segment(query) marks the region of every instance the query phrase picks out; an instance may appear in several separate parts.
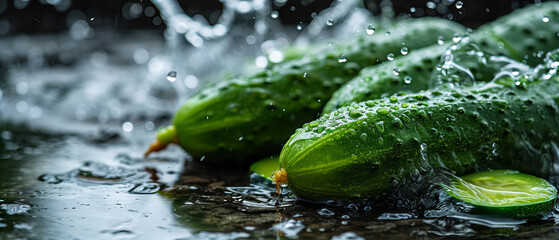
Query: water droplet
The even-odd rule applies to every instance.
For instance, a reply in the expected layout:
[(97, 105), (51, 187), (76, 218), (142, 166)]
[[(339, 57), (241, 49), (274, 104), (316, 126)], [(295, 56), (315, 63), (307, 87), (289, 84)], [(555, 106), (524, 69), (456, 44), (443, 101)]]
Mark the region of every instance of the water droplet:
[(430, 1), (426, 3), (427, 8), (431, 9), (435, 9), (436, 7), (436, 3), (432, 1)]
[(330, 210), (326, 208), (323, 208), (319, 210), (318, 213), (319, 215), (326, 216), (331, 216), (335, 215), (335, 212)]
[(454, 43), (458, 43), (462, 38), (461, 36), (453, 36), (452, 40)]
[(400, 70), (401, 69), (396, 68), (393, 69), (393, 74), (397, 76), (398, 74), (399, 76)]
[(416, 8), (415, 7), (411, 7), (410, 10), (411, 13), (415, 13), (416, 12)]
[(268, 61), (266, 57), (262, 56), (258, 56), (255, 60), (255, 65), (259, 68), (264, 68), (268, 65)]
[(366, 33), (369, 35), (370, 35), (374, 34), (375, 30), (375, 26), (371, 24), (368, 24), (366, 29)]
[(155, 194), (160, 189), (160, 185), (156, 183), (142, 183), (136, 185), (128, 191), (130, 192), (128, 193), (137, 194)]
[(272, 11), (270, 15), (271, 17), (275, 19), (279, 17), (279, 13), (276, 11)]
[(16, 84), (16, 92), (20, 95), (25, 95), (27, 93), (28, 89), (28, 84), (25, 82), (21, 81)]
[(542, 18), (542, 20), (545, 24), (546, 23), (550, 21), (550, 18), (549, 17), (544, 15)]
[(400, 52), (401, 52), (402, 55), (407, 55), (409, 51), (407, 47), (402, 47)]
[(458, 3), (457, 1), (455, 5), (457, 9), (461, 9), (463, 6), (463, 2), (462, 1), (458, 1)]
[(145, 121), (144, 128), (148, 131), (149, 131), (153, 130), (155, 126), (153, 122), (151, 121), (147, 121), (146, 123)]
[(242, 136), (238, 138), (238, 141), (241, 141), (245, 138)]
[(347, 57), (346, 59), (345, 55), (342, 55), (338, 60), (338, 62), (343, 63), (347, 62)]
[(411, 84), (412, 78), (411, 76), (406, 76), (404, 79), (404, 83), (407, 84)]
[(131, 132), (133, 129), (133, 124), (130, 122), (124, 122), (122, 126), (122, 129), (126, 132)]
[(439, 36), (437, 42), (438, 45), (443, 45), (444, 44), (443, 37), (441, 36)]
[(331, 26), (335, 24), (337, 22), (333, 19), (328, 19), (326, 23), (328, 26)]
[(199, 83), (199, 79), (192, 75), (189, 75), (185, 77), (184, 82), (185, 86), (188, 88), (193, 89), (197, 87)]
[(302, 30), (303, 26), (303, 24), (301, 21), (298, 25), (297, 23), (296, 29), (298, 30)]
[(360, 135), (362, 141), (366, 141), (367, 139), (367, 134), (366, 133), (362, 133), (361, 136)]
[(385, 122), (381, 121), (375, 124), (375, 125), (377, 129), (380, 133), (383, 133), (385, 129), (384, 127), (384, 123)]
[(167, 75), (167, 80), (171, 82), (174, 82), (176, 79), (177, 75), (176, 71), (170, 71)]
[(394, 55), (395, 54), (391, 53), (387, 55), (387, 59), (390, 61), (392, 61), (394, 59)]

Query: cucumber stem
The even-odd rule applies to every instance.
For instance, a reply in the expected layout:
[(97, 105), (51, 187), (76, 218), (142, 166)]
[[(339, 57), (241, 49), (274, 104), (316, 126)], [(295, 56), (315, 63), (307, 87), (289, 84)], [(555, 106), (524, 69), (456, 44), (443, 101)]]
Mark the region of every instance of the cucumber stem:
[(273, 180), (276, 184), (276, 189), (279, 196), (281, 193), (281, 186), (285, 184), (287, 184), (288, 178), (287, 173), (285, 169), (281, 168), (281, 169), (274, 172), (273, 175)]
[(147, 151), (143, 154), (146, 158), (150, 153), (155, 152), (157, 152), (165, 149), (169, 144), (173, 143), (178, 144), (178, 139), (176, 135), (175, 127), (173, 125), (166, 127), (158, 131), (156, 138), (156, 140), (149, 146)]

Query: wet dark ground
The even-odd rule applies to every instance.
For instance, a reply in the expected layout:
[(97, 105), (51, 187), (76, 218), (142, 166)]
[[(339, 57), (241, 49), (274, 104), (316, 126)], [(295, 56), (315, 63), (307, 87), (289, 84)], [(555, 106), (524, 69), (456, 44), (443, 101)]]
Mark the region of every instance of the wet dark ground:
[(555, 239), (559, 236), (556, 217), (530, 222), (491, 218), (457, 213), (439, 206), (421, 211), (411, 211), (380, 208), (370, 201), (358, 200), (344, 203), (332, 202), (318, 204), (297, 200), (287, 194), (279, 198), (272, 184), (255, 175), (251, 176), (245, 166), (222, 168), (209, 167), (192, 161), (177, 148), (144, 160), (141, 156), (143, 145), (121, 134), (107, 138), (94, 135), (70, 135), (46, 134), (20, 125), (2, 124), (0, 128), (1, 137), (0, 152), (0, 233), (1, 239), (275, 239), (467, 239), (472, 238), (511, 239)]

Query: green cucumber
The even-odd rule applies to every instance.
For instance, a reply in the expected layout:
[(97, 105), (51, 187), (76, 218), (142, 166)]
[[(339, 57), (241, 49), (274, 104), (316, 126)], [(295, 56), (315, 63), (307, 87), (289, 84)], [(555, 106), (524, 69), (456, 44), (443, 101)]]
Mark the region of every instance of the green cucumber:
[(543, 177), (549, 174), (555, 141), (559, 139), (559, 78), (555, 76), (548, 80), (520, 80), (519, 85), (514, 81), (501, 80), (478, 89), (474, 88), (432, 90), (419, 93), (367, 101), (341, 108), (305, 125), (296, 131), (285, 145), (280, 156), (280, 167), (286, 173), (281, 175), (294, 193), (301, 197), (313, 200), (346, 199), (354, 197), (375, 196), (392, 191), (397, 186), (401, 186), (434, 169), (445, 168), (459, 175), (490, 168), (509, 168)]
[[(559, 47), (559, 39), (557, 35), (559, 31), (559, 2), (549, 2), (537, 6), (533, 6), (518, 10), (494, 22), (486, 24), (474, 31), (464, 44), (453, 44), (453, 50), (449, 49), (449, 44), (437, 45), (411, 52), (406, 56), (401, 56), (392, 61), (365, 68), (358, 75), (335, 92), (324, 108), (323, 114), (331, 112), (341, 107), (357, 102), (373, 99), (401, 92), (406, 93), (416, 92), (438, 85), (441, 80), (432, 76), (432, 72), (441, 62), (441, 58), (449, 57), (447, 51), (452, 53), (452, 61), (462, 67), (470, 70), (471, 76), (453, 76), (455, 81), (444, 79), (445, 82), (465, 81), (466, 78), (473, 78), (477, 81), (490, 81), (503, 65), (498, 61), (491, 61), (490, 56), (504, 56), (519, 61), (523, 61), (533, 67), (542, 61), (537, 56), (543, 57), (543, 53)], [(542, 21), (543, 16), (547, 16), (551, 19), (547, 22)]]
[[(389, 54), (399, 55), (403, 46), (413, 50), (436, 43), (439, 37), (451, 38), (455, 32), (465, 30), (462, 26), (446, 20), (431, 18), (424, 18), (399, 22), (390, 28), (390, 33), (379, 33), (361, 36), (343, 45), (332, 47), (315, 55), (306, 56), (297, 60), (278, 63), (253, 76), (241, 76), (205, 89), (185, 102), (175, 114), (173, 124), (179, 144), (195, 158), (204, 158), (204, 162), (249, 162), (255, 158), (277, 154), (292, 132), (304, 123), (315, 119), (333, 92), (343, 84), (355, 76), (364, 67), (384, 61)], [(155, 144), (146, 154), (162, 148), (160, 144)]]
[(274, 157), (269, 157), (258, 161), (251, 164), (250, 167), (250, 171), (256, 173), (261, 176), (267, 179), (272, 180), (272, 176), (278, 169), (279, 171), (279, 156), (272, 156)]
[(484, 214), (516, 218), (529, 218), (541, 215), (549, 214), (554, 207), (557, 197), (557, 189), (547, 181), (541, 178), (511, 170), (494, 170), (474, 173), (461, 177), (452, 177), (449, 185), (443, 185), (443, 187), (449, 195), (457, 199), (465, 202), (473, 206), (473, 212)]
[(539, 4), (535, 4), (522, 9), (519, 9), (510, 14), (500, 18), (495, 21), (480, 27), (471, 36), (474, 40), (478, 41), (483, 49), (489, 51), (494, 55), (501, 55), (508, 56), (518, 61), (521, 61), (531, 66), (539, 64), (545, 56), (545, 53), (557, 48), (559, 27), (559, 2), (554, 1)]

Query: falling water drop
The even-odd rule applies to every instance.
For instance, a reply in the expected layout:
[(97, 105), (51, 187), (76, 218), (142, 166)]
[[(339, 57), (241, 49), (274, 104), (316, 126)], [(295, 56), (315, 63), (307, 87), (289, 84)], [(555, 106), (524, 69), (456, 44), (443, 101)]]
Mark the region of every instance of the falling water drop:
[(176, 79), (177, 75), (176, 71), (170, 71), (167, 75), (167, 80), (171, 82), (174, 82)]
[(130, 122), (124, 122), (122, 126), (123, 130), (126, 132), (131, 132), (133, 129), (133, 124)]

